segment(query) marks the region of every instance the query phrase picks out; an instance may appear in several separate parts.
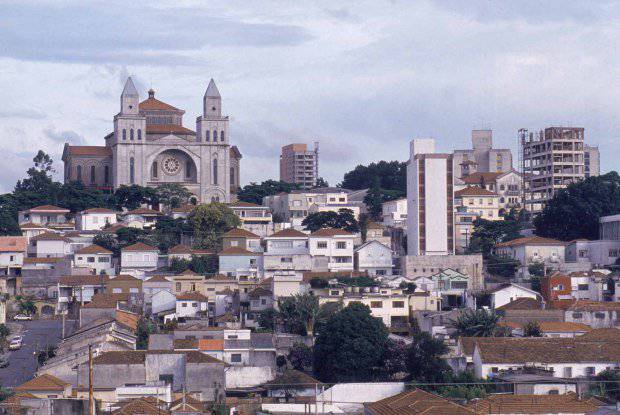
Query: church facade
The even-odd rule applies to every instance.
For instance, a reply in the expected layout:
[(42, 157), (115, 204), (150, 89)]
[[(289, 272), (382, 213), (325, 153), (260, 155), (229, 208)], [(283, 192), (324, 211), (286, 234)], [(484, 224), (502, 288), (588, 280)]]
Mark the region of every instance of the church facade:
[(108, 190), (112, 190), (124, 185), (136, 185), (156, 187), (168, 183), (179, 183), (195, 195), (196, 202), (205, 203), (215, 201), (227, 203), (233, 199), (239, 186), (241, 154), (236, 146), (230, 145), (229, 117), (222, 115), (222, 99), (213, 79), (209, 84), (203, 98), (203, 113), (197, 117), (195, 131), (182, 126), (184, 111), (155, 98), (155, 93), (151, 88), (148, 98), (140, 102), (140, 98), (131, 78), (128, 78), (121, 95), (119, 112), (113, 119), (114, 131), (105, 137), (105, 146), (76, 146), (65, 144), (63, 155), (65, 182), (79, 181), (86, 185)]

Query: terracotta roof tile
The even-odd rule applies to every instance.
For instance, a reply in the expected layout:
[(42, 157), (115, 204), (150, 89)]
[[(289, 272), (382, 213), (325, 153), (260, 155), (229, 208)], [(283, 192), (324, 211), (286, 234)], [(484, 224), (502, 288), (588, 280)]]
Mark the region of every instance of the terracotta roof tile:
[(220, 252), (218, 255), (221, 256), (259, 256), (262, 254), (251, 252), (249, 251), (240, 247), (228, 247)]
[(115, 309), (118, 307), (118, 302), (127, 302), (130, 297), (129, 293), (114, 293), (110, 294), (96, 294), (92, 297), (91, 302), (83, 306), (83, 308), (110, 309), (110, 308)]
[(147, 99), (139, 103), (139, 110), (148, 111), (159, 110), (168, 111), (172, 111), (176, 112), (183, 111), (171, 105), (157, 99), (153, 97), (149, 96)]
[(274, 294), (270, 291), (260, 286), (250, 292), (248, 295), (251, 298), (258, 298), (262, 296), (271, 296)]
[(269, 236), (269, 238), (282, 237), (287, 237), (304, 238), (308, 236), (308, 235), (300, 231), (291, 228), (287, 228), (279, 231)]
[(175, 134), (195, 135), (195, 132), (181, 125), (173, 124), (147, 124), (146, 129), (147, 133), (152, 134), (172, 134), (177, 133)]
[(161, 215), (163, 214), (159, 211), (153, 209), (141, 207), (124, 213), (126, 215)]
[(366, 413), (370, 415), (420, 415), (424, 414), (433, 415), (472, 415), (476, 413), (473, 410), (463, 407), (437, 395), (417, 389), (413, 389), (366, 405)]
[(0, 252), (25, 252), (27, 247), (26, 237), (20, 236), (2, 236), (0, 239)]
[(565, 242), (553, 239), (536, 236), (527, 237), (519, 238), (505, 242), (499, 243), (494, 247), (506, 247), (526, 245), (565, 245)]
[(158, 276), (154, 276), (149, 278), (144, 281), (147, 282), (165, 282), (170, 283), (172, 282), (165, 277), (166, 276), (159, 275)]
[(185, 354), (187, 363), (217, 363), (226, 364), (222, 361), (197, 351), (181, 351), (159, 350), (130, 350), (128, 351), (112, 351), (104, 352), (94, 358), (92, 362), (96, 365), (123, 365), (132, 364), (137, 365), (144, 364), (147, 355), (153, 354)]
[(205, 351), (224, 350), (224, 339), (199, 339), (198, 341), (198, 345), (200, 350)]
[(531, 298), (527, 297), (520, 297), (502, 306), (495, 308), (499, 311), (506, 310), (538, 310), (542, 309), (542, 302), (536, 299)]
[(322, 228), (310, 234), (310, 237), (324, 237), (345, 236), (353, 236), (353, 234), (342, 229), (330, 228)]
[(197, 292), (184, 292), (176, 295), (176, 299), (179, 301), (191, 301), (208, 302), (208, 298), (205, 296)]
[(93, 244), (85, 247), (75, 252), (77, 254), (112, 254), (113, 252), (98, 245)]
[(266, 206), (264, 206), (253, 203), (242, 201), (238, 201), (227, 204), (230, 207), (246, 207), (251, 208), (249, 207), (268, 209)]
[(103, 157), (112, 156), (112, 149), (108, 147), (104, 146), (72, 146), (68, 145), (66, 148), (67, 150), (67, 154), (73, 156), (96, 156)]
[(113, 411), (111, 415), (169, 415), (171, 412), (164, 408), (166, 407), (153, 402), (146, 398), (139, 398), (137, 399), (133, 399), (126, 402), (122, 403), (120, 408)]
[(15, 391), (62, 391), (70, 384), (49, 374), (44, 374), (34, 378), (14, 388)]
[(50, 232), (45, 232), (43, 233), (35, 236), (31, 238), (31, 240), (36, 241), (62, 241), (69, 242), (68, 238), (58, 233)]
[(620, 342), (620, 329), (612, 328), (600, 328), (598, 329), (594, 329), (584, 334), (579, 337), (580, 340), (597, 341)]
[(96, 213), (100, 213), (115, 214), (116, 212), (110, 209), (104, 208), (89, 208), (91, 209), (87, 209), (80, 212), (82, 214)]
[(43, 258), (24, 258), (23, 260), (23, 264), (29, 264), (48, 263), (55, 263), (62, 262), (64, 258), (57, 257), (53, 257), (45, 258), (41, 257)]
[(150, 246), (141, 242), (139, 242), (132, 245), (130, 245), (121, 249), (121, 251), (125, 252), (126, 251), (158, 251), (158, 248)]
[(60, 276), (58, 284), (64, 286), (70, 286), (75, 287), (85, 285), (103, 285), (107, 283), (110, 278), (106, 275), (72, 275), (68, 276)]
[(592, 402), (579, 399), (576, 394), (572, 393), (560, 395), (529, 395), (521, 394), (517, 395), (505, 394), (490, 395), (483, 399), (474, 400), (467, 405), (468, 408), (482, 414), (527, 414), (574, 413), (588, 413), (596, 411), (600, 405), (596, 405)]
[(223, 234), (223, 237), (243, 237), (247, 238), (260, 239), (260, 236), (253, 233), (242, 228), (234, 228)]
[(496, 193), (479, 187), (473, 186), (469, 186), (465, 188), (458, 191), (454, 192), (454, 197), (473, 196), (498, 196)]

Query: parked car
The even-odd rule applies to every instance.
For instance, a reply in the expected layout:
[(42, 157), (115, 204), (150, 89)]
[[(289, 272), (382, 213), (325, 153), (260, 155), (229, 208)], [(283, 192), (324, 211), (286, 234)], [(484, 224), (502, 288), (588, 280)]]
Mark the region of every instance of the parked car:
[(21, 348), (23, 340), (22, 340), (21, 336), (17, 336), (17, 337), (12, 339), (9, 344), (9, 350), (17, 350)]
[(13, 319), (16, 321), (30, 321), (32, 320), (32, 316), (25, 314), (16, 314)]

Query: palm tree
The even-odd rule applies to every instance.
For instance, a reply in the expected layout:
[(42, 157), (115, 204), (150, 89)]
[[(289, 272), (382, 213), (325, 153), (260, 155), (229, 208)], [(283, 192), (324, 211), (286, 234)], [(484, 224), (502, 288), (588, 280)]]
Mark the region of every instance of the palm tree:
[(496, 333), (499, 316), (493, 311), (489, 311), (482, 309), (476, 310), (466, 309), (456, 319), (451, 321), (452, 325), (460, 336), (469, 337), (493, 337)]

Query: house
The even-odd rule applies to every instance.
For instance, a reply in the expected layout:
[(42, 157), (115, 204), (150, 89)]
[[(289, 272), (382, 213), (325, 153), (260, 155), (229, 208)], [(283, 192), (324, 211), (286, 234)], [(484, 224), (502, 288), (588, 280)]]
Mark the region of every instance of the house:
[(68, 398), (72, 397), (72, 385), (53, 376), (48, 374), (43, 374), (32, 379), (14, 388), (15, 393), (28, 394), (38, 398)]
[(394, 200), (385, 202), (382, 205), (382, 221), (383, 225), (387, 227), (402, 228), (406, 228), (407, 220), (407, 200), (408, 199), (404, 198)]
[(605, 403), (596, 399), (587, 397), (581, 398), (575, 393), (571, 392), (562, 394), (549, 393), (545, 395), (521, 394), (493, 394), (481, 399), (474, 399), (467, 404), (467, 408), (478, 414), (491, 414), (495, 415), (512, 414), (518, 413), (523, 414), (561, 414), (582, 415), (598, 413), (598, 409)]
[(354, 252), (354, 266), (356, 271), (366, 272), (371, 276), (392, 276), (393, 265), (392, 252), (390, 248), (376, 240), (367, 241), (367, 242), (356, 248)]
[(521, 206), (522, 202), (522, 175), (514, 170), (504, 172), (475, 172), (461, 178), (461, 181), (468, 186), (477, 186), (498, 194), (499, 198), (499, 208), (504, 211), (509, 211), (512, 207), (517, 208)]
[(185, 292), (204, 292), (204, 283), (205, 277), (200, 275), (189, 269), (188, 269), (172, 277), (173, 284), (173, 294), (177, 294)]
[(212, 251), (203, 249), (196, 249), (186, 245), (179, 244), (172, 247), (168, 249), (168, 266), (171, 266), (173, 259), (181, 260), (185, 260), (190, 261), (194, 255), (195, 256), (211, 255), (214, 253)]
[(58, 225), (67, 224), (67, 220), (66, 216), (70, 213), (71, 210), (51, 205), (42, 205), (18, 212), (18, 221), (20, 225), (26, 223), (38, 225)]
[(251, 276), (255, 278), (263, 275), (263, 256), (261, 252), (252, 252), (240, 247), (231, 246), (218, 253), (219, 267), (219, 272), (230, 277), (237, 277), (238, 275)]
[[(151, 314), (155, 315), (162, 314), (170, 315), (175, 313), (176, 309), (177, 301), (177, 297), (171, 292), (167, 290), (163, 289), (158, 291), (151, 295), (149, 303), (151, 307)], [(177, 315), (172, 315), (171, 318), (173, 318)]]
[[(311, 233), (308, 239), (309, 251), (314, 264), (320, 263), (324, 264), (326, 261), (327, 267), (326, 271), (334, 272), (341, 271), (353, 270), (353, 263), (354, 243), (355, 235), (342, 229), (324, 228)], [(319, 267), (313, 266), (313, 270), (318, 270)]]
[(151, 277), (142, 282), (142, 289), (144, 300), (146, 304), (150, 304), (153, 296), (154, 295), (161, 291), (166, 291), (172, 294), (173, 286), (172, 277), (168, 277), (159, 275)]
[(391, 245), (391, 234), (384, 225), (373, 221), (369, 221), (366, 225), (366, 235), (365, 242), (376, 241), (388, 247), (392, 246)]
[(239, 218), (241, 222), (241, 228), (253, 233), (266, 237), (273, 227), (272, 216), (269, 207), (242, 201), (237, 201), (227, 205)]
[(553, 372), (553, 376), (568, 378), (593, 376), (609, 368), (620, 368), (620, 342), (600, 341), (593, 341), (579, 337), (572, 338), (511, 338), (507, 337), (477, 338), (473, 358), (474, 374), (480, 378), (492, 377), (501, 370), (513, 369), (523, 367), (540, 367)]
[(86, 268), (96, 275), (103, 273), (110, 275), (115, 275), (115, 270), (112, 261), (113, 252), (100, 246), (93, 244), (77, 250), (74, 254), (74, 266), (80, 268)]
[(620, 323), (619, 317), (620, 309), (620, 302), (602, 302), (586, 300), (568, 300), (564, 301), (558, 301), (550, 303), (551, 308), (564, 311), (564, 320), (568, 322), (582, 323), (596, 329), (601, 328), (619, 327)]
[(201, 294), (196, 292), (184, 292), (176, 295), (176, 318), (198, 318), (206, 315), (207, 313), (208, 298)]
[(464, 306), (466, 304), (468, 289), (471, 289), (471, 284), (468, 276), (450, 268), (446, 268), (428, 278), (434, 283), (430, 287), (426, 281), (418, 279), (413, 280), (416, 284), (421, 283), (425, 290), (432, 291), (436, 290), (442, 301), (440, 309), (447, 308), (456, 308)]
[[(552, 322), (542, 321), (537, 323), (541, 331), (542, 337), (557, 338), (573, 338), (584, 334), (590, 332), (592, 328), (582, 323), (564, 322)], [(524, 334), (523, 329), (523, 324), (513, 323), (512, 326), (512, 335), (516, 337), (523, 337)]]
[(78, 212), (75, 219), (76, 223), (76, 229), (84, 231), (85, 230), (99, 230), (117, 223), (117, 216), (115, 211), (104, 208), (91, 208)]
[(121, 249), (121, 273), (131, 274), (143, 278), (146, 271), (156, 271), (158, 264), (158, 258), (159, 252), (157, 248), (148, 245), (141, 242), (139, 242)]
[(264, 386), (267, 391), (267, 397), (283, 398), (287, 402), (295, 397), (314, 397), (318, 387), (321, 388), (325, 385), (318, 380), (307, 374), (298, 370), (292, 369), (285, 369), (283, 373), (279, 374), (274, 380), (267, 382)]
[(519, 298), (530, 298), (536, 300), (542, 300), (542, 296), (537, 292), (531, 289), (512, 283), (505, 283), (507, 284), (502, 284), (489, 292), (490, 296), (490, 307), (496, 309), (503, 306)]
[(160, 211), (152, 210), (154, 209), (140, 207), (136, 209), (123, 213), (123, 223), (127, 226), (136, 228), (141, 229), (149, 229), (154, 227), (158, 218), (163, 215)]
[(0, 276), (16, 276), (21, 274), (21, 270), (27, 250), (27, 238), (23, 236), (0, 236)]
[(467, 252), (471, 239), (472, 234), (474, 230), (474, 221), (479, 217), (478, 213), (468, 210), (467, 207), (459, 206), (454, 214), (455, 242), (455, 249), (457, 254), (464, 254)]
[(264, 238), (266, 249), (263, 256), (265, 273), (266, 276), (271, 276), (277, 271), (309, 271), (313, 268), (308, 243), (308, 235), (294, 229), (284, 229)]
[(592, 240), (579, 239), (568, 242), (566, 246), (565, 261), (569, 263), (581, 263), (591, 267), (599, 268), (614, 265), (620, 256), (620, 240)]
[(549, 303), (553, 301), (564, 300), (569, 300), (573, 298), (572, 293), (572, 279), (567, 275), (557, 272), (555, 272), (549, 275), (546, 275), (540, 278), (541, 293), (545, 301)]
[(130, 309), (132, 306), (129, 295), (125, 294), (107, 294), (96, 293), (92, 297), (90, 302), (82, 306), (79, 310), (79, 321), (80, 327), (83, 327), (89, 323), (101, 318), (115, 318), (118, 309)]
[(472, 186), (454, 192), (454, 203), (456, 208), (463, 207), (469, 212), (477, 214), (479, 218), (489, 220), (503, 220), (499, 213), (499, 196), (497, 193), (478, 187)]
[(55, 232), (46, 232), (33, 237), (29, 239), (28, 254), (29, 257), (47, 258), (52, 257), (65, 257), (71, 254), (71, 240), (67, 237)]
[(171, 208), (170, 215), (172, 219), (177, 219), (181, 218), (183, 219), (187, 219), (194, 210), (196, 207), (196, 205), (190, 204), (184, 204), (180, 206), (175, 208)]
[(476, 415), (477, 412), (460, 405), (440, 396), (416, 388), (411, 390), (405, 391), (396, 395), (370, 403), (364, 405), (364, 415), (412, 415), (435, 414), (440, 415), (444, 414), (457, 415)]
[(249, 300), (249, 306), (244, 319), (245, 323), (247, 327), (258, 327), (258, 318), (260, 313), (266, 310), (274, 308), (274, 300), (272, 291), (260, 286), (253, 290), (248, 294)]
[(564, 262), (565, 256), (565, 242), (552, 239), (534, 236), (515, 239), (495, 245), (494, 252), (497, 255), (506, 257), (518, 260), (520, 264), (516, 273), (517, 277), (524, 279), (529, 278), (528, 266), (535, 264), (542, 264), (549, 269), (556, 269)]
[(58, 281), (57, 313), (63, 313), (66, 311), (76, 311), (71, 309), (72, 305), (78, 306), (82, 306), (92, 301), (93, 297), (97, 294), (101, 294), (105, 292), (109, 276), (105, 275), (73, 275), (69, 276), (61, 276)]
[(115, 277), (109, 278), (107, 286), (107, 292), (114, 294), (127, 294), (131, 297), (138, 297), (142, 292), (142, 286), (143, 282), (139, 279), (130, 275), (121, 274)]
[(241, 248), (253, 252), (263, 252), (263, 249), (261, 245), (261, 237), (258, 235), (245, 229), (239, 228), (233, 228), (222, 235), (222, 239), (223, 249), (225, 250), (229, 248)]

